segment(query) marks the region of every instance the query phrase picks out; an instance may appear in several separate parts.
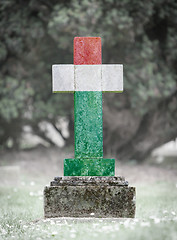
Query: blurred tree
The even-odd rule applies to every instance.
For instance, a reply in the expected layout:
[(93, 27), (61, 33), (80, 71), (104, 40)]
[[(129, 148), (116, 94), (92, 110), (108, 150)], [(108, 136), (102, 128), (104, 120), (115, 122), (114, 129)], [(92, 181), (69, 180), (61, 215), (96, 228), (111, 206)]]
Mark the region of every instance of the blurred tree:
[(132, 159), (143, 160), (153, 149), (177, 136), (177, 72), (176, 68), (177, 58), (177, 37), (176, 33), (177, 19), (177, 4), (175, 0), (154, 0), (145, 2), (140, 0), (135, 1), (127, 0), (122, 1), (108, 0), (74, 0), (70, 1), (28, 0), (0, 1), (0, 61), (1, 65), (0, 82), (0, 142), (2, 146), (6, 146), (8, 138), (13, 138), (14, 147), (18, 147), (23, 125), (29, 124), (36, 133), (52, 143), (39, 127), (39, 123), (44, 120), (52, 123), (55, 128), (62, 134), (57, 125), (58, 117), (64, 116), (69, 120), (70, 137), (67, 143), (73, 143), (73, 94), (51, 94), (51, 63), (72, 63), (73, 40), (74, 36), (101, 36), (103, 45), (103, 63), (124, 63), (124, 82), (125, 90), (123, 94), (107, 94), (103, 96), (104, 106), (104, 148), (106, 153), (117, 154), (119, 159)]

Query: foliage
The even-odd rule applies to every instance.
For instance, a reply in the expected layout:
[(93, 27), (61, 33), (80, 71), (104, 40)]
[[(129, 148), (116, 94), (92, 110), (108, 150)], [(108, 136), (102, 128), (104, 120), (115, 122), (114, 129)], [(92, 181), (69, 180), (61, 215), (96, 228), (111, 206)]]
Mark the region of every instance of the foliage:
[[(124, 71), (125, 92), (123, 96), (111, 95), (104, 96), (105, 104), (116, 111), (122, 111), (127, 108), (131, 114), (135, 114), (139, 125), (144, 116), (153, 109), (157, 109), (160, 102), (174, 94), (176, 90), (177, 74), (176, 68), (177, 46), (176, 24), (177, 20), (177, 4), (175, 0), (168, 1), (162, 0), (143, 1), (139, 0), (133, 2), (129, 0), (120, 1), (108, 0), (91, 0), (55, 1), (31, 0), (25, 1), (19, 0), (1, 1), (0, 6), (0, 61), (1, 65), (0, 82), (0, 142), (4, 147), (10, 136), (17, 143), (22, 130), (23, 125), (28, 124), (36, 128), (41, 120), (51, 121), (55, 126), (58, 116), (66, 116), (72, 122), (73, 98), (70, 94), (51, 94), (51, 63), (72, 63), (73, 40), (74, 36), (101, 36), (103, 47), (103, 63), (124, 63)], [(110, 124), (107, 119), (105, 125), (110, 130)], [(169, 117), (172, 117), (173, 111), (169, 112)], [(12, 129), (19, 129), (14, 134)], [(113, 140), (107, 141), (110, 145)], [(177, 106), (173, 104), (172, 109)]]

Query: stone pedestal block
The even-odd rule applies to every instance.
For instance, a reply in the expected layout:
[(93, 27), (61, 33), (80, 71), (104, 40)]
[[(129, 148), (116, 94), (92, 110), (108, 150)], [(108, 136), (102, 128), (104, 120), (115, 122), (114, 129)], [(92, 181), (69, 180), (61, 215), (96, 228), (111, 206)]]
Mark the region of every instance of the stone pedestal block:
[(46, 186), (44, 190), (44, 213), (45, 217), (49, 218), (58, 217), (82, 217), (123, 218), (133, 218), (135, 215), (135, 187), (128, 187), (128, 182), (122, 177), (68, 177), (57, 177), (51, 182), (50, 186)]

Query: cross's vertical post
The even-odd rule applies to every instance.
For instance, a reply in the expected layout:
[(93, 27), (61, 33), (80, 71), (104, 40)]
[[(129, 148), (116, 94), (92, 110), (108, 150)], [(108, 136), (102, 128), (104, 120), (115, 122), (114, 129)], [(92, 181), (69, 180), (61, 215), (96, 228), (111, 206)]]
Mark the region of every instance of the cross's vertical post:
[[(74, 109), (75, 125), (74, 123), (75, 131), (75, 158), (103, 158), (103, 140), (102, 117), (102, 93), (100, 88), (100, 91), (76, 91), (74, 94)], [(102, 63), (101, 50), (101, 38), (97, 37), (93, 38), (88, 38), (76, 37), (74, 40), (74, 65), (98, 65)], [(87, 80), (85, 79), (81, 79), (82, 81)], [(99, 79), (94, 79), (97, 81)]]
[[(102, 111), (102, 100), (101, 77), (101, 66), (102, 62), (101, 45), (101, 37), (76, 37), (74, 40), (74, 75), (78, 78), (74, 80), (76, 86), (75, 87), (79, 90), (74, 92), (74, 113), (75, 151), (75, 159), (65, 159), (64, 166), (64, 176), (114, 176), (114, 159), (103, 159), (103, 134)], [(92, 78), (92, 83), (91, 85), (92, 91), (85, 90), (90, 78)], [(94, 65), (98, 66), (92, 70)]]

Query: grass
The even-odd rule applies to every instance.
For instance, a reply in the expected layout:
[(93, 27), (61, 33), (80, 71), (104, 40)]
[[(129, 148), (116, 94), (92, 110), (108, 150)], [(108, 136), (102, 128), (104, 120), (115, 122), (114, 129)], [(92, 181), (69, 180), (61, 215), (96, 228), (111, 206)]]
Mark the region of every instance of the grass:
[[(0, 170), (0, 240), (6, 239), (25, 240), (55, 239), (60, 240), (80, 239), (89, 240), (110, 240), (114, 239), (129, 240), (144, 240), (148, 239), (157, 240), (177, 240), (177, 173), (171, 169), (177, 169), (177, 167), (171, 167), (163, 163), (164, 167), (148, 165), (142, 165), (122, 164), (117, 161), (117, 175), (124, 175), (131, 185), (136, 187), (136, 218), (127, 220), (119, 219), (94, 219), (89, 220), (65, 219), (59, 219), (55, 220), (51, 219), (45, 220), (43, 217), (43, 190), (45, 185), (55, 176), (62, 176), (63, 159), (73, 157), (65, 152), (61, 152), (57, 149), (37, 149), (33, 151), (22, 151), (18, 153), (6, 153), (0, 157), (0, 166), (18, 166), (19, 170), (6, 169), (6, 173), (3, 167)], [(3, 185), (3, 180), (10, 180), (7, 182)]]
[(43, 219), (43, 193), (42, 193), (44, 186), (42, 182), (38, 183), (30, 182), (27, 180), (17, 188), (11, 187), (0, 187), (0, 239), (33, 239), (37, 240), (42, 239), (59, 239), (63, 240), (74, 239), (80, 240), (81, 239), (87, 240), (94, 239), (124, 239), (129, 239), (144, 240), (148, 239), (163, 240), (168, 239), (173, 240), (177, 240), (177, 187), (175, 182), (168, 182), (158, 181), (152, 184), (144, 183), (136, 185), (137, 193), (137, 203), (136, 218), (132, 220), (119, 220), (113, 219), (109, 220), (99, 219), (93, 219), (90, 221), (75, 221), (71, 219), (61, 219), (54, 220), (50, 219), (46, 220)]

